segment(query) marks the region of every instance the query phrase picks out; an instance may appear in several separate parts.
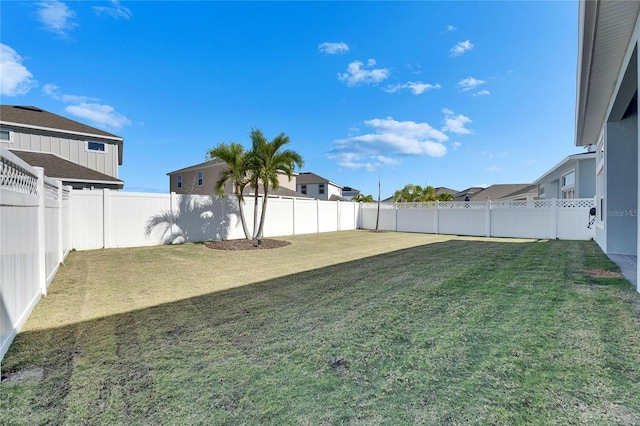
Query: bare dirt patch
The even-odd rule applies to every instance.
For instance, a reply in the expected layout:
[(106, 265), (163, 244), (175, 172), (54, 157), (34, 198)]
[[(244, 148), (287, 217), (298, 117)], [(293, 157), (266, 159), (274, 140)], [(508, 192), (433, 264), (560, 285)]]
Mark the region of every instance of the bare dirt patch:
[(623, 278), (623, 276), (620, 272), (603, 270), (604, 269), (588, 269), (585, 271), (590, 277), (595, 278)]
[(286, 241), (270, 239), (254, 240), (238, 239), (240, 240), (227, 240), (207, 242), (206, 246), (211, 249), (224, 250), (249, 250), (272, 249), (280, 248), (291, 244), (290, 242)]
[(39, 382), (42, 378), (44, 373), (44, 369), (40, 367), (30, 367), (17, 371), (13, 372), (9, 372), (2, 374), (1, 379), (1, 383), (21, 382), (30, 381), (34, 381)]

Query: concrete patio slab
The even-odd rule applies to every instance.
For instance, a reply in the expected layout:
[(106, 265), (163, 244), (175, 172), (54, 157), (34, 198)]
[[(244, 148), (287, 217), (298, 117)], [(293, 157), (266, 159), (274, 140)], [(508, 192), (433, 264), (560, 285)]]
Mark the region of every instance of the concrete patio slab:
[(613, 261), (620, 267), (621, 271), (627, 280), (629, 280), (637, 289), (637, 256), (627, 255), (612, 255), (607, 256)]

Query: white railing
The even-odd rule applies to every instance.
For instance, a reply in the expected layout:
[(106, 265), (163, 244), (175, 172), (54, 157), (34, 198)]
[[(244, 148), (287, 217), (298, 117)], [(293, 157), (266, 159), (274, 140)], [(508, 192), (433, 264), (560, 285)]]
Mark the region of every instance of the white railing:
[(32, 167), (4, 148), (0, 148), (0, 267), (1, 274), (0, 289), (0, 360), (4, 356), (11, 342), (24, 323), (41, 296), (46, 294), (48, 286), (66, 255), (71, 250), (70, 227), (70, 189), (62, 187), (61, 183), (45, 177), (42, 168)]
[[(589, 210), (596, 205), (593, 199), (568, 199), (566, 200), (541, 200), (468, 202), (462, 201), (422, 203), (389, 203), (381, 204), (379, 229), (406, 232), (476, 236), (548, 239), (587, 240), (594, 238), (594, 230), (587, 227), (589, 219)], [(361, 228), (374, 230), (378, 206), (374, 203), (368, 203), (361, 206)]]

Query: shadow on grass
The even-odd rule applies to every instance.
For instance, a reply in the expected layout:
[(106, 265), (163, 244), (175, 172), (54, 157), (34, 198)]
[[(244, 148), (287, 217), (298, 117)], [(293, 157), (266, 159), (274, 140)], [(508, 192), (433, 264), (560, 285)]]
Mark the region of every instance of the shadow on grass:
[[(537, 423), (553, 412), (558, 424), (581, 418), (577, 402), (586, 404), (597, 420), (610, 421), (621, 417), (596, 417), (615, 414), (631, 420), (640, 419), (640, 404), (632, 397), (640, 392), (640, 331), (629, 342), (615, 332), (621, 321), (632, 321), (632, 309), (616, 306), (614, 316), (607, 309), (607, 303), (620, 303), (620, 293), (633, 293), (625, 280), (590, 277), (583, 272), (592, 260), (614, 270), (592, 242), (560, 242), (509, 244), (490, 242), (448, 241), (393, 252), (165, 304), (57, 328), (19, 334), (5, 359), (3, 369), (10, 372), (33, 367), (45, 369), (41, 383), (14, 383), (0, 387), (3, 417), (25, 423), (168, 423), (265, 424), (368, 422), (433, 423)], [(598, 360), (582, 360), (567, 344), (581, 345), (582, 318), (586, 311), (595, 319), (590, 328), (620, 346), (605, 347)], [(608, 357), (623, 357), (625, 374), (621, 377), (588, 365), (610, 362)], [(588, 292), (575, 290), (576, 285), (593, 282), (609, 286)], [(596, 387), (596, 378), (622, 393)], [(584, 376), (572, 373), (585, 368)]]

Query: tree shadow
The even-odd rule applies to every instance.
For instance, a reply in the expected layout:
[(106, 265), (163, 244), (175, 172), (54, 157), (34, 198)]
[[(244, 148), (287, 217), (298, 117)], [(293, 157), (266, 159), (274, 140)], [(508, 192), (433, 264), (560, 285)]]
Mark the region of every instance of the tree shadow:
[(176, 195), (177, 205), (168, 211), (164, 211), (148, 219), (145, 228), (145, 235), (154, 242), (165, 244), (176, 244), (228, 239), (239, 219), (239, 211), (235, 202), (229, 199), (210, 195), (205, 196), (185, 194)]

